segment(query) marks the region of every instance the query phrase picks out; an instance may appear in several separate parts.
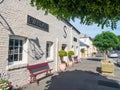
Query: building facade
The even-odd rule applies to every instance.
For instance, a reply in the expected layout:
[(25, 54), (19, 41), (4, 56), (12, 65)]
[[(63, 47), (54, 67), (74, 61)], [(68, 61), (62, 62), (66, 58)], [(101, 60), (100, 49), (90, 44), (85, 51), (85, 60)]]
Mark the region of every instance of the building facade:
[(81, 52), (80, 56), (82, 57), (86, 57), (84, 58), (88, 57), (92, 57), (94, 52), (95, 54), (97, 52), (95, 46), (93, 46), (92, 38), (86, 35), (82, 34), (80, 38), (80, 50), (83, 49), (84, 49), (84, 51), (83, 56)]
[[(35, 64), (37, 63), (48, 62), (50, 67), (51, 68), (55, 71), (59, 71), (59, 66), (60, 60), (58, 55), (58, 51), (64, 48), (64, 50), (68, 51), (74, 48), (75, 54), (79, 56), (79, 36), (80, 32), (79, 32), (69, 23), (63, 20), (59, 20), (54, 16), (50, 14), (46, 15), (44, 11), (40, 10), (36, 10), (36, 8), (31, 6), (30, 4), (30, 0), (6, 0), (1, 3), (0, 4), (0, 63), (1, 61), (0, 68), (0, 72), (3, 76), (6, 72), (6, 75), (8, 75), (9, 80), (13, 82), (13, 85), (16, 85), (21, 86), (29, 82), (29, 73), (25, 66)], [(68, 60), (67, 56), (66, 58), (66, 62)]]
[(70, 46), (71, 44), (71, 51), (72, 49), (75, 53), (74, 57), (75, 56), (78, 56), (78, 59), (80, 59), (80, 43), (79, 45), (80, 41), (80, 34), (81, 34), (77, 29), (73, 27), (72, 30), (71, 35), (72, 33), (71, 37), (70, 41), (71, 39), (70, 43), (71, 42)]

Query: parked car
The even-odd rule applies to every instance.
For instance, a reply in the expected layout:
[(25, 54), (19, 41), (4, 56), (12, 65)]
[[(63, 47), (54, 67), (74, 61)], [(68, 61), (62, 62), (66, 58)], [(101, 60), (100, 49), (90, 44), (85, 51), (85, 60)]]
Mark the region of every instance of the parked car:
[(118, 58), (118, 54), (114, 51), (108, 53), (108, 57), (113, 58)]
[(120, 54), (120, 50), (117, 50), (116, 52), (119, 56)]
[(120, 57), (117, 61), (117, 65), (120, 66)]

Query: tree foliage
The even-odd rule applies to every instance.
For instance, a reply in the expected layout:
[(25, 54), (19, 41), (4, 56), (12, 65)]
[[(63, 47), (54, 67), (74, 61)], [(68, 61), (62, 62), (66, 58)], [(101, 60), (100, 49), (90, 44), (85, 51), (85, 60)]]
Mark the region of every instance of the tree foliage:
[(120, 40), (120, 36), (118, 36), (119, 42)]
[(118, 37), (114, 34), (112, 32), (106, 31), (107, 32), (103, 32), (100, 34), (96, 35), (93, 41), (93, 45), (94, 45), (98, 48), (100, 49), (98, 50), (107, 50), (118, 47), (120, 44)]
[(104, 26), (108, 27), (112, 27), (110, 28), (114, 29), (116, 28), (116, 24), (120, 19), (120, 0), (31, 0), (31, 5), (35, 6), (38, 8), (36, 9), (41, 9), (45, 10), (46, 14), (49, 12), (50, 13), (56, 16), (61, 19), (61, 18), (67, 20), (71, 20), (69, 19), (75, 20), (73, 19), (78, 18), (80, 19), (80, 23), (87, 25), (96, 24), (101, 27), (104, 28)]
[[(120, 50), (120, 45), (116, 48), (119, 50)], [(120, 36), (118, 36), (119, 41), (120, 43)]]

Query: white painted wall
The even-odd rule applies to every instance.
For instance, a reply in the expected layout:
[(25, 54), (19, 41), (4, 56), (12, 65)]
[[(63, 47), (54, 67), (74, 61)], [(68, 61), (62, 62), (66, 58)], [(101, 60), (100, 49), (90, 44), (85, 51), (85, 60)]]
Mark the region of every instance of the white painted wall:
[[(30, 4), (30, 0), (3, 0), (5, 1), (1, 4), (0, 5), (0, 15), (1, 13), (0, 20), (0, 60), (1, 64), (0, 66), (0, 70), (4, 72), (4, 71), (10, 74), (10, 80), (13, 81), (13, 85), (19, 84), (17, 85), (23, 85), (29, 82), (29, 73), (27, 69), (24, 67), (28, 64), (34, 64), (36, 63), (47, 62), (45, 54), (46, 50), (46, 42), (48, 41), (52, 41), (54, 45), (54, 49), (53, 52), (54, 52), (53, 56), (53, 60), (49, 60), (52, 62), (49, 62), (50, 68), (53, 68), (55, 71), (58, 70), (58, 64), (60, 61), (58, 56), (58, 52), (61, 48), (62, 44), (66, 44), (67, 46), (66, 51), (68, 51), (71, 47), (71, 30), (71, 26), (65, 22), (57, 19), (56, 17), (50, 14), (46, 15), (45, 16), (44, 11), (40, 10), (36, 10), (36, 8), (31, 6)], [(26, 39), (26, 44), (24, 51), (24, 56), (26, 59), (23, 64), (15, 65), (8, 66), (8, 53), (9, 37), (10, 35), (23, 37), (24, 38)], [(49, 24), (49, 32), (27, 25), (27, 15), (29, 15), (48, 24)], [(37, 42), (40, 46), (40, 47), (39, 51), (44, 54), (37, 60), (34, 57), (34, 53), (32, 53), (32, 51), (33, 45), (31, 48), (31, 43), (34, 43), (34, 41), (39, 41)], [(65, 33), (63, 29), (64, 26), (68, 27), (67, 28), (67, 36), (65, 39), (63, 36)], [(75, 44), (75, 48), (78, 44), (76, 43), (72, 43)], [(35, 46), (38, 50), (38, 48), (35, 44)], [(76, 35), (75, 33), (73, 36)], [(67, 58), (66, 59), (67, 61)]]

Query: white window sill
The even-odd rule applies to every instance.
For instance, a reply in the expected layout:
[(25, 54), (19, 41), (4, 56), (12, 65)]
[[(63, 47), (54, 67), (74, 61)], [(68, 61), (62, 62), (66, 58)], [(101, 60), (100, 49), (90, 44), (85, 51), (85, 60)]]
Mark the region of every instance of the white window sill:
[(48, 60), (46, 61), (53, 61), (53, 59), (54, 58), (50, 57), (45, 58)]
[(5, 68), (10, 71), (10, 70), (14, 70), (24, 68), (29, 64), (25, 63), (23, 64), (15, 64), (9, 65)]
[(47, 58), (47, 61), (50, 62), (54, 60), (53, 58)]

